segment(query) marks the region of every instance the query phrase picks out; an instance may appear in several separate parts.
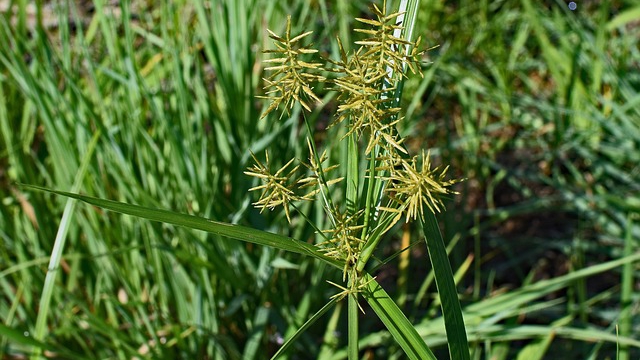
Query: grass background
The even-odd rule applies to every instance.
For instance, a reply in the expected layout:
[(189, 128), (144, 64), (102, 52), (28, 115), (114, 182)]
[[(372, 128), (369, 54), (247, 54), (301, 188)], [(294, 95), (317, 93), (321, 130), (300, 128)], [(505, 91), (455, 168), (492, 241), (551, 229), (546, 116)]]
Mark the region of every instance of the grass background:
[[(439, 217), (457, 278), (474, 359), (631, 358), (640, 357), (637, 266), (640, 202), (640, 8), (632, 1), (580, 1), (572, 12), (564, 1), (422, 1), (416, 32), (431, 49), (424, 79), (410, 78), (405, 84), (403, 104), (406, 120), (399, 126), (413, 154), (426, 147), (458, 177), (466, 178)], [(257, 121), (265, 104), (254, 96), (261, 94), (262, 50), (268, 46), (266, 27), (280, 34), (287, 15), (292, 14), (294, 33), (314, 29), (314, 42), (325, 56), (336, 56), (335, 35), (348, 44), (355, 40), (353, 17), (369, 17), (366, 1), (197, 0), (149, 2), (135, 1), (50, 4), (28, 5), (26, 1), (7, 1), (12, 7), (0, 19), (0, 218), (0, 357), (13, 358), (31, 353), (45, 275), (66, 202), (63, 198), (20, 190), (19, 182), (68, 191), (76, 181), (80, 193), (188, 213), (310, 240), (314, 230), (299, 220), (289, 227), (280, 211), (260, 213), (250, 206), (252, 180), (242, 173), (250, 163), (249, 149), (257, 154), (268, 148), (275, 165), (306, 154), (298, 112), (278, 120), (276, 115)], [(340, 281), (341, 273), (305, 258), (192, 231), (77, 205), (69, 220), (66, 242), (46, 322), (45, 355), (63, 358), (266, 358), (337, 290), (324, 280)], [(379, 265), (378, 281), (391, 293), (439, 357), (446, 356), (446, 345), (433, 278), (417, 228), (399, 227), (376, 256), (382, 261), (412, 243), (411, 249)], [(290, 358), (346, 358), (346, 314), (341, 303), (299, 339)], [(369, 310), (361, 319), (362, 356), (398, 358), (402, 353)], [(323, 131), (335, 110), (334, 93), (323, 91), (326, 102), (309, 116), (317, 129), (316, 142), (329, 147), (338, 130)], [(321, 225), (324, 221), (319, 203), (305, 209)], [(336, 147), (329, 156), (344, 163), (346, 152)], [(98, 133), (94, 153), (89, 142)], [(82, 162), (89, 164), (78, 178)]]

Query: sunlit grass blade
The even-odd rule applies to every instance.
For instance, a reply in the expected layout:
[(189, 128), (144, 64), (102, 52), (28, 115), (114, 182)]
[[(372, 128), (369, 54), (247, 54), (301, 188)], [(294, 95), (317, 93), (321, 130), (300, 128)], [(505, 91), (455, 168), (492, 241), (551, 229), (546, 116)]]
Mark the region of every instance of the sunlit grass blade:
[(634, 7), (626, 10), (619, 13), (606, 24), (606, 30), (611, 31), (618, 27), (621, 27), (640, 18), (640, 5), (637, 5)]
[(640, 261), (640, 253), (636, 253), (625, 257), (599, 264), (594, 265), (560, 276), (551, 279), (539, 281), (535, 283), (470, 305), (465, 308), (467, 322), (473, 322), (475, 317), (479, 315), (488, 316), (504, 310), (518, 307), (540, 298), (554, 291), (557, 291), (572, 284), (573, 281), (605, 272), (628, 263), (634, 263)]
[[(535, 340), (523, 347), (518, 353), (517, 360), (542, 360), (547, 352), (551, 344), (555, 337), (555, 332), (551, 331), (547, 335)], [(566, 326), (572, 321), (572, 316), (567, 316), (556, 321), (551, 326), (555, 328), (557, 327)]]
[[(495, 324), (497, 325), (484, 326), (476, 328), (475, 326), (469, 327), (469, 340), (473, 342), (486, 341), (493, 341), (497, 342), (510, 341), (518, 341), (544, 338), (553, 332), (556, 338), (562, 338), (582, 342), (593, 342), (595, 339), (613, 344), (619, 343), (622, 346), (631, 346), (636, 348), (640, 348), (640, 341), (632, 337), (628, 337), (616, 336), (615, 332), (605, 331), (601, 329), (591, 327), (587, 328), (569, 327), (554, 327), (546, 325), (509, 325)], [(447, 337), (442, 333), (437, 334), (431, 334), (427, 340), (431, 347), (441, 346), (447, 343)], [(375, 339), (376, 341), (362, 341), (363, 346), (380, 344), (379, 339)]]
[(424, 221), (421, 222), (429, 255), (434, 273), (436, 284), (440, 298), (447, 336), (450, 355), (451, 359), (461, 360), (470, 358), (469, 349), (462, 312), (454, 281), (454, 277), (441, 234), (434, 214), (430, 212), (426, 212)]
[[(46, 323), (49, 313), (49, 307), (61, 258), (64, 250), (67, 234), (71, 225), (72, 218), (76, 203), (74, 199), (68, 199), (63, 214), (56, 236), (41, 296), (34, 337), (37, 340), (43, 340), (45, 336), (46, 327)], [(100, 136), (100, 131), (96, 131), (89, 145), (75, 179), (71, 191), (75, 192), (79, 191)], [(39, 356), (40, 347), (34, 347), (35, 358)]]
[(243, 226), (219, 222), (191, 215), (146, 207), (72, 193), (48, 189), (33, 185), (21, 184), (23, 188), (48, 192), (72, 198), (109, 210), (146, 219), (203, 231), (238, 240), (276, 248), (313, 257), (337, 268), (342, 269), (342, 265), (336, 260), (326, 256), (319, 251), (311, 244), (283, 236)]
[(264, 306), (262, 306), (257, 309), (254, 321), (254, 325), (251, 333), (248, 340), (243, 353), (243, 359), (249, 360), (250, 359), (262, 359), (259, 355), (261, 353), (260, 348), (260, 343), (262, 338), (265, 334), (265, 329), (268, 324), (270, 309)]
[(420, 336), (414, 327), (397, 305), (380, 285), (377, 281), (367, 274), (364, 279), (367, 283), (368, 291), (362, 292), (363, 296), (397, 342), (402, 348), (409, 358), (415, 360), (436, 359), (434, 355)]

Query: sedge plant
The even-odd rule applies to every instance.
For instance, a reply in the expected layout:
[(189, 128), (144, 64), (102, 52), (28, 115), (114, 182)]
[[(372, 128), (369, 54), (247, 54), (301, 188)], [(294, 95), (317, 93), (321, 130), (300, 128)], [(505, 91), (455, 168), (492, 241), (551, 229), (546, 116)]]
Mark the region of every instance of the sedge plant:
[[(274, 357), (283, 354), (300, 334), (343, 298), (348, 302), (348, 350), (350, 359), (358, 359), (358, 316), (363, 310), (361, 300), (366, 301), (410, 359), (435, 359), (434, 355), (405, 315), (369, 272), (368, 265), (380, 243), (396, 224), (417, 221), (423, 230), (438, 289), (451, 359), (469, 359), (469, 351), (464, 324), (451, 269), (435, 215), (444, 209), (443, 197), (454, 193), (450, 186), (458, 181), (446, 178), (447, 167), (433, 167), (428, 150), (411, 156), (396, 125), (403, 120), (399, 104), (403, 81), (409, 73), (421, 75), (420, 38), (410, 40), (418, 2), (402, 1), (399, 11), (388, 12), (386, 1), (380, 6), (372, 5), (373, 19), (356, 18), (363, 26), (355, 31), (364, 35), (364, 39), (355, 42), (357, 49), (347, 52), (338, 38), (339, 59), (330, 59), (322, 63), (312, 59), (319, 51), (303, 44), (312, 33), (291, 34), (291, 17), (287, 21), (285, 33), (281, 36), (269, 30), (269, 36), (275, 43), (275, 49), (265, 51), (274, 56), (266, 60), (265, 97), (270, 103), (262, 115), (261, 121), (272, 118), (267, 115), (276, 112), (290, 113), (298, 105), (308, 112), (321, 100), (314, 90), (322, 82), (338, 93), (338, 109), (329, 127), (343, 130), (339, 145), (348, 148), (347, 164), (332, 163), (328, 148), (321, 151), (314, 140), (312, 126), (303, 114), (307, 130), (308, 161), (292, 159), (279, 168), (273, 168), (267, 151), (262, 160), (252, 153), (254, 164), (245, 173), (261, 182), (249, 190), (261, 192), (254, 206), (262, 210), (282, 208), (288, 221), (293, 222), (298, 216), (312, 224), (321, 240), (315, 244), (243, 226), (217, 222), (195, 216), (25, 185), (29, 188), (48, 191), (120, 213), (209, 232), (222, 236), (310, 256), (342, 271), (342, 283), (334, 283), (337, 292), (285, 343)], [(310, 221), (299, 205), (305, 201), (320, 201), (328, 219), (329, 228), (324, 229)]]
[[(312, 127), (305, 116), (309, 154), (309, 162), (298, 162), (293, 158), (275, 172), (270, 168), (268, 152), (263, 163), (251, 154), (256, 164), (244, 173), (259, 179), (261, 184), (249, 190), (261, 192), (260, 198), (254, 205), (262, 210), (282, 207), (288, 222), (292, 221), (291, 209), (299, 210), (299, 202), (320, 199), (331, 228), (317, 231), (323, 240), (316, 246), (323, 254), (341, 263), (343, 284), (330, 283), (339, 289), (332, 299), (349, 299), (349, 358), (357, 358), (357, 309), (362, 310), (358, 298), (371, 296), (370, 287), (374, 279), (364, 271), (379, 243), (396, 223), (419, 220), (424, 224), (429, 213), (432, 226), (437, 226), (431, 217), (443, 209), (442, 197), (453, 192), (450, 187), (458, 180), (446, 180), (447, 167), (432, 167), (429, 151), (416, 156), (410, 156), (396, 127), (401, 120), (399, 102), (403, 81), (408, 72), (421, 75), (420, 36), (413, 42), (408, 37), (404, 11), (388, 13), (385, 0), (381, 8), (374, 4), (371, 8), (376, 19), (355, 18), (365, 27), (354, 30), (365, 35), (365, 39), (355, 42), (360, 47), (348, 53), (338, 37), (339, 59), (326, 61), (325, 65), (310, 58), (319, 51), (302, 44), (311, 31), (297, 35), (291, 34), (291, 17), (287, 18), (285, 34), (280, 36), (268, 29), (269, 37), (274, 41), (275, 49), (264, 51), (275, 56), (266, 60), (269, 76), (265, 78), (267, 99), (271, 101), (261, 118), (281, 108), (288, 114), (297, 103), (308, 112), (321, 98), (313, 91), (318, 83), (324, 83), (339, 93), (337, 112), (328, 128), (340, 126), (346, 128), (340, 141), (348, 148), (348, 161), (345, 165), (328, 162), (327, 150), (320, 153), (313, 141)], [(463, 358), (468, 351), (455, 348), (457, 358)], [(358, 167), (360, 157), (368, 164), (364, 172)], [(332, 186), (344, 180), (346, 187)], [(448, 267), (445, 262), (433, 266)], [(345, 199), (341, 205), (335, 199)], [(310, 217), (301, 214), (308, 222)], [(344, 165), (346, 169), (335, 171)]]

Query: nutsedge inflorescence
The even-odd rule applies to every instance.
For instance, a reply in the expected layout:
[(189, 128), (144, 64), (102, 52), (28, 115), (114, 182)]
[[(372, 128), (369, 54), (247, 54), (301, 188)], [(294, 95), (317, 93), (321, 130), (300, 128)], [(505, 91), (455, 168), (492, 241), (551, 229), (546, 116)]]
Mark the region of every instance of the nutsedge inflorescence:
[[(319, 156), (312, 140), (308, 140), (310, 155), (308, 164), (304, 163), (302, 168), (292, 159), (273, 173), (267, 152), (264, 165), (252, 154), (255, 165), (244, 173), (260, 179), (262, 184), (249, 190), (262, 190), (261, 198), (253, 205), (264, 210), (282, 206), (288, 221), (292, 222), (291, 209), (296, 202), (313, 200), (320, 195), (332, 227), (319, 233), (325, 240), (317, 245), (326, 255), (344, 262), (343, 281), (348, 280), (348, 287), (337, 285), (343, 291), (335, 296), (355, 295), (365, 287), (360, 271), (383, 234), (404, 216), (406, 222), (424, 217), (425, 211), (438, 212), (444, 208), (442, 197), (453, 192), (450, 187), (458, 180), (446, 180), (446, 168), (432, 167), (429, 152), (410, 158), (396, 127), (401, 120), (397, 88), (408, 71), (422, 76), (420, 60), (423, 54), (419, 49), (420, 38), (412, 42), (400, 36), (403, 27), (399, 19), (403, 13), (386, 13), (386, 1), (381, 8), (371, 5), (375, 19), (355, 18), (367, 27), (354, 30), (367, 36), (354, 44), (360, 45), (355, 51), (347, 52), (338, 38), (339, 59), (326, 61), (326, 65), (306, 59), (319, 52), (308, 45), (302, 46), (303, 39), (311, 35), (311, 31), (295, 36), (291, 36), (291, 18), (288, 17), (284, 36), (280, 36), (269, 30), (269, 37), (274, 40), (275, 49), (264, 51), (275, 56), (265, 61), (271, 74), (265, 78), (266, 99), (271, 101), (262, 118), (282, 106), (288, 114), (296, 103), (309, 112), (313, 104), (322, 102), (314, 90), (314, 84), (324, 83), (338, 93), (338, 105), (336, 114), (329, 127), (344, 125), (346, 129), (344, 137), (362, 141), (362, 148), (371, 165), (356, 181), (356, 189), (362, 189), (358, 195), (362, 199), (369, 197), (369, 201), (359, 201), (363, 208), (334, 205), (331, 186), (341, 181), (344, 177), (328, 178), (340, 164), (322, 165), (328, 159), (326, 150)], [(296, 175), (306, 168), (308, 174)]]

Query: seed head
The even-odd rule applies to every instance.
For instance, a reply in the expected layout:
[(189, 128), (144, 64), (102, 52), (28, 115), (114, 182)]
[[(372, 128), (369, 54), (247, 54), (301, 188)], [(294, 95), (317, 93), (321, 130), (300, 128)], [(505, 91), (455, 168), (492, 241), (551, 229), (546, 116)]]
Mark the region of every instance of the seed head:
[(281, 103), (283, 105), (288, 113), (296, 102), (300, 103), (303, 108), (310, 112), (309, 101), (321, 102), (317, 95), (313, 92), (311, 82), (324, 82), (325, 78), (314, 73), (322, 69), (321, 63), (306, 62), (301, 59), (302, 55), (312, 54), (318, 51), (307, 46), (299, 46), (300, 40), (312, 33), (312, 31), (305, 32), (292, 38), (290, 34), (291, 30), (291, 16), (288, 15), (285, 36), (281, 37), (268, 29), (269, 37), (274, 40), (276, 49), (263, 51), (266, 53), (271, 53), (277, 56), (263, 62), (274, 65), (264, 68), (268, 71), (275, 71), (271, 75), (264, 79), (268, 96), (262, 97), (270, 100), (271, 104), (260, 118), (266, 117), (269, 113), (278, 108)]
[(444, 205), (442, 200), (442, 196), (455, 192), (448, 188), (450, 186), (458, 182), (458, 180), (444, 180), (448, 166), (440, 171), (439, 167), (431, 168), (430, 157), (430, 151), (425, 155), (424, 150), (421, 155), (421, 161), (419, 165), (418, 156), (408, 160), (396, 158), (387, 162), (386, 169), (391, 173), (385, 179), (390, 181), (390, 185), (386, 190), (392, 201), (400, 205), (399, 209), (384, 208), (384, 210), (391, 210), (399, 213), (406, 212), (406, 223), (411, 218), (415, 220), (418, 216), (424, 219), (424, 209), (425, 205), (433, 213), (440, 212)]
[(250, 191), (263, 190), (259, 200), (252, 204), (256, 207), (261, 208), (261, 212), (268, 207), (271, 211), (276, 207), (282, 205), (284, 209), (287, 219), (291, 224), (289, 205), (292, 201), (305, 200), (301, 197), (296, 195), (294, 191), (295, 189), (296, 181), (292, 179), (300, 165), (297, 165), (287, 172), (287, 168), (293, 163), (294, 159), (289, 161), (277, 171), (273, 174), (270, 173), (269, 152), (265, 152), (266, 159), (264, 164), (257, 159), (252, 152), (251, 155), (255, 162), (253, 167), (243, 173), (261, 179), (263, 184), (249, 189)]

